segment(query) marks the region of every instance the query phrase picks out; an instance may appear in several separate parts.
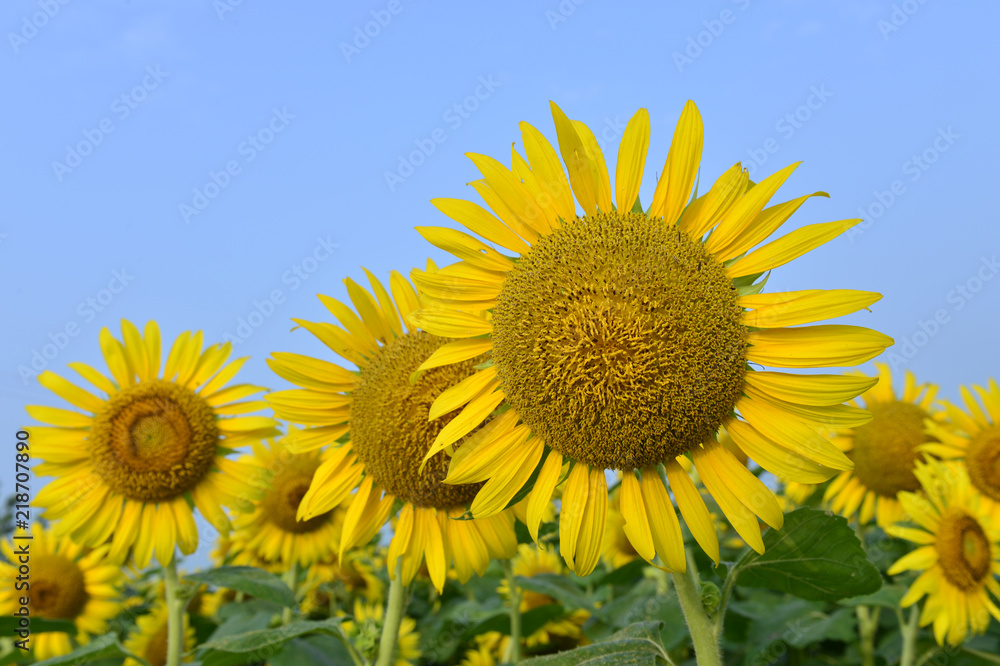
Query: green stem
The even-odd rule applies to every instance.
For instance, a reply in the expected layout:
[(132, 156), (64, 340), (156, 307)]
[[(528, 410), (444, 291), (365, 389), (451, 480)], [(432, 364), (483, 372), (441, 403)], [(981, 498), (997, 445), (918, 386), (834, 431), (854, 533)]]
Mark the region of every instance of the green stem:
[(180, 666), (182, 654), (184, 649), (184, 630), (183, 625), (184, 603), (179, 594), (179, 582), (176, 565), (176, 557), (174, 557), (169, 564), (163, 568), (166, 602), (168, 614), (167, 661), (165, 666)]
[(722, 666), (722, 657), (716, 636), (715, 623), (706, 612), (702, 603), (699, 578), (693, 559), (688, 551), (687, 556), (687, 573), (672, 573), (675, 588), (693, 643), (698, 666)]
[(405, 587), (402, 580), (402, 562), (400, 557), (397, 564), (394, 578), (391, 581), (383, 626), (379, 646), (379, 651), (376, 666), (392, 666), (395, 662), (395, 654), (400, 624), (405, 611)]
[(502, 561), (502, 567), (508, 581), (509, 592), (510, 632), (510, 639), (504, 659), (505, 662), (517, 664), (521, 658), (521, 590), (515, 585), (513, 571), (509, 561)]
[(874, 645), (880, 612), (881, 608), (875, 608), (873, 612), (866, 606), (860, 605), (855, 608), (859, 626), (859, 651), (863, 666), (875, 666), (875, 662)]
[(909, 620), (904, 623), (902, 610), (897, 609), (898, 616), (900, 620), (900, 629), (902, 636), (903, 643), (900, 666), (914, 666), (916, 658), (916, 647), (919, 634), (919, 628), (918, 621), (919, 615), (918, 608), (915, 604), (911, 609)]
[[(297, 590), (300, 567), (297, 559), (292, 562), (291, 568), (284, 574), (284, 581), (291, 590), (294, 598)], [(284, 607), (282, 614), (282, 624), (289, 624), (293, 616), (293, 611), (292, 607)]]

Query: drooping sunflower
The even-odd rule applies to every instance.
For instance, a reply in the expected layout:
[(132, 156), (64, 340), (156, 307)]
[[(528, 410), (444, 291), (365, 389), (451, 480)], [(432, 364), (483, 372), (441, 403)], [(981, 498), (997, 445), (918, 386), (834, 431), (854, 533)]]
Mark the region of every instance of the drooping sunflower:
[(676, 458), (690, 456), (707, 488), (745, 540), (760, 552), (763, 548), (755, 513), (776, 528), (784, 518), (771, 492), (714, 437), (723, 425), (750, 459), (783, 478), (816, 483), (852, 466), (849, 459), (816, 431), (816, 423), (856, 422), (864, 416), (841, 404), (869, 387), (875, 380), (839, 375), (805, 375), (753, 370), (748, 363), (795, 369), (855, 365), (873, 358), (893, 341), (877, 331), (846, 325), (798, 326), (855, 312), (879, 300), (880, 294), (850, 290), (811, 290), (760, 295), (761, 276), (839, 235), (861, 220), (846, 220), (805, 226), (756, 249), (814, 193), (764, 208), (796, 163), (753, 185), (739, 163), (726, 171), (704, 195), (689, 203), (702, 152), (703, 130), (698, 108), (687, 102), (649, 207), (644, 210), (638, 196), (650, 134), (648, 114), (643, 108), (628, 123), (619, 149), (614, 195), (603, 155), (591, 130), (552, 105), (559, 150), (567, 167), (539, 130), (520, 123), (527, 160), (512, 148), (511, 169), (486, 155), (468, 154), (484, 178), (471, 184), (496, 216), (469, 200), (435, 199), (432, 204), (474, 233), (517, 256), (507, 256), (477, 238), (450, 228), (418, 227), (424, 238), (462, 260), (433, 273), (414, 271), (413, 278), (429, 305), (414, 314), (414, 321), (434, 335), (456, 338), (421, 367), (425, 368), (489, 354), (489, 362), (460, 390), (462, 412), (442, 430), (427, 455), (433, 457), (479, 427), (501, 404), (514, 414), (471, 447), (467, 442), (454, 456), (448, 477), (486, 481), (470, 507), (477, 518), (500, 511), (537, 472), (528, 527), (533, 534), (564, 458), (573, 462), (562, 497), (561, 552), (571, 568), (582, 575), (593, 570), (600, 554), (608, 502), (605, 469), (623, 471), (622, 506), (626, 533), (644, 560), (659, 558), (672, 570), (685, 569), (680, 527), (667, 488), (668, 482), (686, 522), (703, 549), (717, 561), (719, 544), (706, 507)]
[[(296, 561), (303, 569), (332, 558), (338, 549), (346, 508), (339, 506), (305, 521), (297, 520), (299, 506), (326, 454), (319, 451), (296, 453), (289, 452), (283, 440), (278, 440), (269, 446), (262, 442), (252, 442), (252, 453), (239, 458), (239, 462), (258, 470), (260, 485), (264, 486), (263, 495), (258, 499), (238, 508), (239, 512), (234, 521), (231, 550), (235, 553), (233, 562), (237, 564), (252, 564), (253, 559), (258, 558), (269, 563), (280, 563), (286, 568)], [(243, 561), (247, 556), (252, 561)]]
[(479, 520), (460, 520), (479, 485), (443, 485), (449, 458), (444, 453), (432, 459), (424, 474), (417, 471), (435, 437), (452, 418), (454, 409), (431, 409), (431, 405), (448, 388), (474, 375), (477, 358), (417, 373), (418, 365), (450, 341), (417, 329), (407, 318), (420, 302), (412, 285), (396, 271), (389, 280), (392, 297), (375, 277), (368, 273), (374, 295), (350, 279), (344, 280), (354, 309), (330, 297), (319, 296), (334, 317), (344, 326), (295, 320), (339, 355), (360, 368), (356, 372), (327, 361), (290, 353), (275, 353), (268, 363), (278, 375), (303, 388), (272, 393), (265, 397), (279, 417), (310, 427), (289, 434), (289, 447), (299, 452), (331, 447), (298, 508), (298, 520), (310, 521), (348, 500), (338, 554), (369, 542), (388, 521), (397, 498), (402, 504), (388, 552), (387, 567), (392, 578), (400, 561), (404, 584), (412, 581), (425, 558), (433, 584), (441, 591), (451, 566), (463, 583), (474, 573), (483, 574), (491, 557), (510, 558), (517, 550), (510, 511)]
[[(0, 613), (7, 617), (15, 615), (21, 608), (20, 598), (27, 595), (29, 617), (71, 621), (77, 629), (74, 635), (62, 632), (32, 633), (27, 643), (37, 661), (70, 653), (76, 644), (86, 644), (93, 636), (103, 634), (109, 621), (122, 610), (122, 588), (125, 582), (120, 566), (107, 559), (108, 545), (91, 550), (77, 544), (64, 537), (58, 537), (40, 525), (34, 525), (29, 533), (21, 529), (16, 531), (13, 539), (0, 542), (0, 548), (6, 561), (0, 563)], [(27, 580), (18, 568), (26, 563), (24, 547), (28, 549)], [(29, 583), (31, 588), (16, 586), (20, 574), (20, 583)]]
[(992, 511), (982, 503), (982, 497), (971, 484), (968, 474), (962, 466), (931, 459), (926, 463), (918, 462), (915, 472), (924, 495), (903, 491), (898, 496), (908, 518), (919, 527), (891, 526), (886, 531), (891, 535), (916, 543), (919, 547), (893, 564), (887, 573), (894, 576), (908, 570), (921, 572), (901, 601), (901, 606), (905, 608), (927, 597), (919, 619), (920, 626), (931, 624), (938, 644), (960, 645), (970, 631), (975, 634), (985, 632), (991, 615), (1000, 621), (1000, 610), (989, 595), (1000, 599), (1000, 529), (992, 519)]
[(57, 477), (38, 492), (34, 505), (43, 507), (56, 535), (67, 535), (80, 544), (96, 547), (110, 540), (109, 557), (123, 561), (131, 548), (136, 565), (145, 568), (154, 553), (164, 566), (171, 561), (178, 545), (183, 554), (193, 553), (199, 541), (192, 506), (222, 531), (230, 526), (222, 506), (232, 506), (246, 490), (245, 468), (223, 457), (228, 451), (277, 433), (272, 418), (244, 415), (267, 407), (263, 401), (240, 401), (265, 389), (247, 384), (226, 386), (247, 359), (242, 358), (226, 364), (232, 348), (229, 343), (202, 348), (202, 332), (184, 332), (175, 340), (161, 373), (161, 338), (157, 323), (150, 321), (142, 335), (132, 323), (122, 320), (123, 343), (114, 338), (107, 328), (101, 330), (100, 343), (111, 377), (81, 362), (68, 365), (105, 395), (100, 397), (47, 370), (38, 377), (39, 383), (86, 413), (44, 406), (27, 406), (29, 416), (55, 427), (30, 427), (34, 454), (45, 461), (34, 468), (39, 475)]
[(896, 495), (902, 491), (915, 492), (921, 485), (914, 472), (916, 464), (928, 453), (932, 453), (937, 438), (927, 432), (927, 423), (943, 419), (944, 411), (933, 408), (938, 388), (930, 383), (918, 384), (913, 374), (907, 370), (902, 393), (898, 397), (894, 390), (892, 372), (886, 364), (876, 363), (879, 382), (860, 396), (873, 418), (867, 424), (839, 430), (834, 441), (854, 461), (854, 469), (842, 472), (825, 489), (824, 498), (832, 510), (849, 518), (858, 513), (859, 524), (867, 524), (874, 518), (879, 526), (884, 528), (903, 519), (904, 513)]
[[(940, 423), (929, 423), (929, 433), (941, 442), (929, 447), (932, 453), (946, 459), (961, 459), (972, 484), (983, 496), (985, 501), (996, 513), (995, 519), (1000, 520), (1000, 386), (995, 379), (990, 379), (987, 387), (973, 385), (971, 390), (965, 386), (960, 389), (965, 408), (943, 401), (949, 424), (959, 430), (955, 433)], [(982, 402), (982, 406), (977, 402), (976, 394)]]
[[(125, 639), (124, 647), (131, 653), (145, 660), (151, 666), (165, 666), (167, 662), (168, 638), (168, 611), (165, 601), (159, 601), (148, 613), (137, 618), (135, 630)], [(184, 652), (189, 652), (196, 647), (196, 630), (190, 626), (189, 617), (187, 613), (183, 614)], [(127, 657), (123, 666), (140, 666), (140, 661)], [(182, 658), (184, 662), (192, 661), (190, 655)]]

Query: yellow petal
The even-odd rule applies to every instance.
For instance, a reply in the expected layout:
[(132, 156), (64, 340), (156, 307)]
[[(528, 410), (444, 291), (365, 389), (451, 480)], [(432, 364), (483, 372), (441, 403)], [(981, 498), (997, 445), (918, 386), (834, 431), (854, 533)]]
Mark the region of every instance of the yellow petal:
[(656, 552), (671, 570), (681, 572), (686, 571), (686, 562), (682, 532), (672, 502), (659, 474), (655, 468), (647, 468), (642, 471), (641, 491), (647, 514), (652, 538)]
[(39, 374), (37, 379), (40, 384), (73, 405), (92, 413), (98, 412), (105, 404), (103, 400), (50, 371), (46, 370)]
[(552, 146), (537, 129), (522, 121), (519, 125), (522, 132), (522, 142), (533, 172), (539, 185), (552, 197), (552, 206), (564, 222), (572, 220), (576, 215), (572, 191), (558, 156)]
[(746, 398), (742, 398), (737, 404), (737, 408), (743, 416), (756, 430), (782, 446), (831, 469), (844, 471), (853, 469), (853, 464), (847, 456), (813, 428), (808, 425), (764, 402)]
[(496, 378), (496, 366), (490, 366), (471, 375), (440, 393), (432, 404), (428, 414), (428, 420), (434, 420), (464, 405), (485, 393), (491, 393), (500, 386)]
[(856, 326), (836, 325), (819, 325), (803, 327), (752, 331), (747, 334), (747, 359), (765, 365), (792, 368), (808, 368), (858, 365), (872, 359), (894, 343), (892, 338), (873, 330)]
[(574, 559), (574, 570), (578, 575), (585, 576), (592, 572), (599, 560), (606, 531), (608, 499), (607, 484), (605, 472), (602, 468), (592, 468), (590, 472), (588, 481), (589, 487), (585, 511), (581, 524)]
[(104, 375), (91, 366), (78, 362), (71, 362), (66, 364), (87, 381), (97, 388), (104, 392), (109, 396), (117, 392), (116, 386)]
[(430, 202), (443, 213), (485, 239), (519, 254), (525, 254), (531, 247), (527, 244), (502, 222), (475, 203), (458, 199), (436, 198)]
[(538, 466), (544, 447), (541, 438), (535, 438), (524, 443), (509, 453), (509, 459), (480, 489), (470, 507), (472, 514), (477, 518), (493, 516), (504, 510), (529, 479)]
[(592, 131), (583, 122), (572, 120), (571, 122), (586, 150), (588, 159), (593, 166), (597, 177), (597, 187), (596, 192), (598, 209), (605, 212), (612, 210), (611, 188), (608, 170), (600, 147)]
[(86, 428), (92, 425), (93, 421), (93, 417), (72, 411), (44, 406), (29, 405), (25, 409), (31, 417), (44, 423), (48, 423), (52, 425), (73, 428)]
[(589, 494), (589, 466), (583, 463), (574, 463), (563, 489), (559, 519), (560, 551), (567, 564), (575, 570), (574, 562), (579, 535), (584, 516)]
[[(526, 442), (531, 430), (526, 425), (522, 425), (488, 440), (480, 440), (474, 444), (475, 448), (471, 455), (463, 455), (460, 459), (457, 452), (452, 459), (445, 482), (453, 484), (464, 484), (484, 482), (496, 474), (499, 466), (507, 464), (506, 456), (512, 451), (517, 450)], [(457, 451), (464, 452), (469, 446), (469, 442), (464, 442)]]
[(741, 258), (726, 268), (727, 275), (732, 278), (761, 273), (787, 263), (838, 236), (845, 231), (859, 223), (861, 219), (849, 219), (825, 223), (809, 225), (797, 229)]
[(818, 429), (842, 429), (859, 427), (872, 421), (873, 415), (867, 410), (848, 405), (812, 406), (804, 406), (779, 400), (748, 385), (744, 389), (744, 393), (750, 398), (766, 402), (772, 406), (798, 419), (812, 424)]
[(727, 481), (709, 461), (706, 451), (700, 448), (692, 450), (692, 458), (701, 480), (741, 538), (758, 553), (764, 553), (764, 548), (759, 523), (754, 515), (743, 503), (736, 493), (730, 489)]
[(694, 102), (689, 100), (685, 105), (677, 124), (667, 158), (655, 190), (649, 213), (650, 217), (663, 217), (668, 225), (676, 222), (687, 204), (692, 191), (699, 168), (702, 151), (704, 131), (701, 116)]
[(120, 387), (130, 386), (133, 382), (133, 375), (128, 363), (122, 346), (111, 334), (107, 328), (102, 328), (99, 334), (99, 342), (108, 367), (117, 383)]
[(639, 481), (632, 470), (625, 469), (623, 475), (619, 498), (621, 514), (624, 519), (623, 530), (638, 555), (650, 563), (655, 557), (656, 552), (650, 527), (650, 523), (646, 510)]
[(396, 336), (402, 336), (402, 328), (399, 321), (399, 316), (395, 306), (387, 291), (381, 283), (368, 269), (363, 267), (373, 291), (380, 306), (383, 316)]
[(448, 343), (438, 349), (425, 361), (417, 369), (424, 370), (460, 362), (482, 355), (492, 349), (492, 341), (488, 338), (465, 338)]
[(432, 582), (439, 593), (443, 592), (443, 588), (447, 572), (447, 562), (445, 558), (444, 547), (440, 524), (434, 509), (418, 509), (418, 512), (424, 512), (422, 523), (426, 532), (424, 554), (429, 574)]
[(733, 240), (723, 247), (719, 248), (716, 254), (721, 257), (736, 257), (746, 252), (767, 238), (795, 213), (808, 198), (815, 196), (830, 197), (827, 193), (819, 191), (784, 203), (774, 205), (759, 212)]
[(765, 371), (746, 372), (745, 379), (747, 384), (777, 399), (805, 405), (824, 406), (843, 403), (866, 391), (877, 383), (879, 379), (860, 375), (835, 375), (831, 374), (805, 375)]
[(395, 579), (398, 558), (409, 550), (409, 546), (414, 528), (414, 520), (415, 508), (411, 503), (404, 503), (395, 526), (394, 533), (388, 548), (386, 565), (391, 579)]
[(502, 391), (497, 390), (494, 393), (483, 395), (473, 400), (439, 432), (434, 442), (428, 451), (420, 467), (421, 471), (429, 458), (453, 444), (484, 422), (487, 418), (505, 398)]
[[(504, 201), (499, 192), (482, 180), (478, 180), (469, 183), (477, 192), (498, 217), (509, 227), (529, 244), (535, 243), (540, 234), (517, 211), (523, 209), (513, 208)], [(522, 196), (517, 191), (512, 194), (508, 192), (508, 196)]]
[(745, 192), (748, 182), (747, 172), (738, 162), (723, 173), (704, 196), (700, 197), (686, 209), (679, 223), (680, 228), (688, 233), (694, 238), (700, 238), (722, 218), (736, 203)]
[(635, 113), (626, 126), (619, 149), (615, 181), (615, 200), (619, 211), (626, 214), (631, 210), (640, 190), (650, 136), (650, 125), (648, 112), (644, 107)]
[(390, 289), (402, 320), (410, 332), (415, 332), (415, 327), (410, 324), (408, 320), (410, 313), (420, 307), (420, 301), (415, 289), (397, 270), (390, 273)]
[(744, 506), (758, 516), (773, 529), (782, 528), (784, 516), (781, 508), (773, 492), (752, 473), (722, 444), (712, 441), (704, 445), (703, 467), (707, 465), (715, 476), (729, 488)]
[(549, 504), (559, 479), (563, 462), (563, 455), (551, 448), (544, 462), (533, 488), (528, 497), (526, 513), (526, 524), (533, 540), (537, 543), (539, 525)]
[[(494, 447), (494, 442), (499, 438), (503, 438), (513, 430), (519, 420), (519, 416), (515, 410), (511, 409), (496, 416), (467, 438), (453, 453), (446, 482), (452, 483), (454, 478), (464, 478), (471, 468), (478, 468), (480, 464), (480, 454), (486, 454), (482, 456), (490, 460)], [(465, 481), (453, 481), (458, 484)]]
[(345, 285), (352, 304), (369, 331), (378, 339), (386, 343), (393, 338), (390, 326), (377, 303), (370, 293), (351, 279), (346, 277), (343, 281)]
[(755, 328), (778, 328), (788, 326), (793, 326), (846, 315), (868, 307), (882, 298), (882, 294), (857, 290), (839, 289), (837, 290), (809, 290), (790, 292), (781, 292), (743, 296), (738, 298), (738, 305), (751, 311), (744, 314), (744, 324)]
[[(554, 102), (549, 102), (557, 134), (560, 153), (569, 173), (569, 180), (576, 198), (587, 215), (595, 215), (598, 205), (598, 193), (601, 188), (601, 180), (597, 165), (591, 160), (584, 142), (573, 123)], [(605, 179), (607, 174), (605, 169)]]
[(151, 379), (155, 379), (158, 375), (161, 361), (161, 337), (159, 328), (155, 321), (150, 320), (147, 324), (144, 330), (144, 344), (146, 348), (146, 354), (148, 374)]
[(492, 329), (491, 323), (482, 317), (473, 314), (452, 310), (424, 308), (413, 312), (411, 316), (412, 321), (422, 329), (434, 335), (453, 338), (469, 338), (490, 333)]
[(138, 377), (140, 381), (147, 381), (151, 378), (148, 372), (148, 364), (146, 356), (146, 348), (141, 335), (135, 325), (128, 321), (123, 319), (122, 323), (123, 343), (124, 341), (123, 349), (129, 366), (133, 373)]
[(695, 539), (707, 555), (717, 564), (720, 560), (718, 540), (713, 521), (704, 501), (688, 475), (676, 461), (671, 460), (664, 464), (668, 480), (684, 520)]
[(373, 350), (378, 347), (375, 335), (361, 319), (349, 306), (338, 300), (319, 293), (318, 297), (327, 309), (351, 335), (360, 341), (365, 348)]
[(782, 169), (763, 180), (747, 191), (732, 207), (707, 240), (704, 247), (711, 253), (716, 254), (738, 237), (760, 212), (770, 199), (801, 162), (797, 162)]
[(549, 232), (549, 223), (546, 219), (546, 214), (539, 202), (535, 201), (517, 176), (495, 159), (489, 156), (473, 153), (466, 153), (482, 174), (489, 188), (502, 202), (506, 215), (497, 212), (506, 223), (527, 241), (531, 243), (533, 239), (511, 224), (510, 213), (523, 225), (527, 226), (536, 234), (543, 234)]
[(441, 227), (415, 227), (419, 234), (435, 246), (453, 254), (459, 258), (483, 269), (501, 272), (509, 271), (514, 265), (512, 261), (484, 243), (469, 235), (457, 230)]

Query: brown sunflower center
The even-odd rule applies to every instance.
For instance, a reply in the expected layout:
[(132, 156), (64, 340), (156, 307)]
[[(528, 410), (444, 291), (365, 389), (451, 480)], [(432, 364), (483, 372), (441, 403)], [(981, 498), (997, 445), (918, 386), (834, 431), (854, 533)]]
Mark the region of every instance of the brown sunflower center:
[(450, 485), (443, 483), (451, 459), (444, 451), (431, 458), (422, 473), (418, 471), (424, 456), (442, 428), (457, 414), (458, 410), (428, 422), (429, 409), (439, 394), (476, 372), (474, 367), (485, 359), (478, 358), (421, 372), (416, 382), (411, 383), (411, 375), (432, 353), (450, 340), (418, 331), (395, 339), (381, 349), (366, 367), (361, 370), (359, 386), (352, 392), (351, 419), (353, 449), (375, 482), (392, 494), (417, 506), (448, 509), (467, 504), (474, 498), (482, 484)]
[(855, 464), (854, 473), (862, 483), (878, 495), (895, 498), (899, 491), (917, 491), (921, 486), (913, 471), (918, 457), (917, 446), (933, 439), (925, 434), (924, 419), (929, 415), (920, 407), (911, 403), (900, 401), (885, 402), (874, 402), (866, 407), (873, 415), (872, 421), (854, 429), (854, 448), (850, 455)]
[(610, 470), (648, 467), (691, 450), (713, 435), (740, 397), (746, 365), (745, 331), (736, 292), (722, 265), (686, 233), (642, 214), (603, 213), (576, 219), (535, 244), (508, 273), (493, 314), (493, 357), (506, 398), (528, 425), (552, 447), (575, 460)]
[(32, 615), (52, 619), (74, 619), (82, 613), (89, 597), (86, 591), (85, 579), (78, 565), (72, 559), (56, 554), (35, 555), (31, 559), (30, 603)]
[(151, 637), (143, 656), (151, 666), (165, 666), (167, 662), (168, 648), (168, 623), (165, 621)]
[(216, 454), (219, 438), (215, 412), (204, 400), (189, 389), (169, 382), (151, 381), (125, 388), (110, 399), (96, 416), (91, 431), (91, 461), (96, 471), (113, 490), (130, 499), (141, 501), (160, 501), (171, 500), (194, 488), (210, 470)]
[(939, 556), (939, 563), (945, 576), (950, 582), (963, 591), (968, 591), (979, 587), (990, 574), (992, 560), (990, 543), (982, 527), (976, 519), (958, 509), (953, 509), (943, 514), (937, 533), (936, 546)]
[(288, 462), (271, 480), (271, 487), (266, 493), (260, 504), (260, 509), (270, 522), (283, 531), (295, 534), (302, 534), (312, 532), (324, 526), (333, 514), (333, 510), (304, 521), (298, 521), (296, 517), (300, 503), (308, 490), (314, 475), (320, 464), (319, 460), (312, 456), (294, 456)]
[(972, 484), (982, 493), (995, 501), (1000, 502), (1000, 425), (982, 430), (971, 439), (966, 458), (966, 464)]

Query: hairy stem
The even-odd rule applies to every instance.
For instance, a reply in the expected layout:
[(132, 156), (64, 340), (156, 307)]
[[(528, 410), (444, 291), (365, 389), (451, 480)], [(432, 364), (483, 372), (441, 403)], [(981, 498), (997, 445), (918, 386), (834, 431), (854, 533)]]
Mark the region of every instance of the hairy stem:
[(689, 550), (687, 556), (687, 573), (672, 573), (674, 584), (694, 646), (698, 666), (722, 666), (722, 657), (716, 634), (716, 624), (707, 613), (702, 602), (699, 577)]
[(400, 626), (405, 608), (405, 587), (402, 580), (402, 561), (400, 557), (397, 561), (395, 574), (391, 581), (380, 642), (376, 666), (390, 666), (395, 663), (395, 654)]

